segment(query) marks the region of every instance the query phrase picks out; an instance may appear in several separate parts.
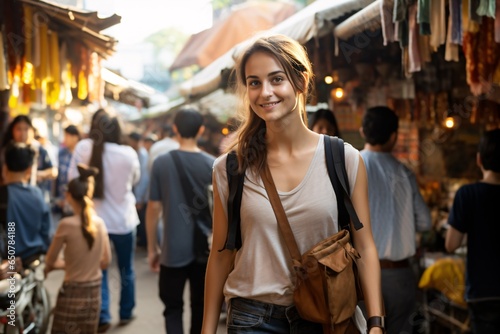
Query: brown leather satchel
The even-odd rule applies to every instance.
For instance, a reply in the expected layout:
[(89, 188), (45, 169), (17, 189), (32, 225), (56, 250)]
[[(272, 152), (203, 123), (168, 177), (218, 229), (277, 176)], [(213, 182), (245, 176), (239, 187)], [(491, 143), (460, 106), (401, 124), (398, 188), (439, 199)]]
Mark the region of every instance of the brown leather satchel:
[[(341, 224), (339, 219), (339, 232), (320, 242), (305, 253), (301, 255), (275, 186), (267, 164), (261, 174), (267, 193), (277, 219), (279, 227), (292, 258), (296, 274), (296, 285), (294, 293), (294, 304), (303, 319), (322, 324), (324, 333), (360, 333), (352, 320), (358, 300), (363, 298), (357, 275), (356, 261), (360, 256), (351, 244), (349, 229), (349, 220), (346, 226)], [(357, 230), (362, 227), (352, 205), (348, 194), (344, 193), (344, 201), (348, 212)], [(337, 179), (346, 192), (345, 182), (338, 173)]]

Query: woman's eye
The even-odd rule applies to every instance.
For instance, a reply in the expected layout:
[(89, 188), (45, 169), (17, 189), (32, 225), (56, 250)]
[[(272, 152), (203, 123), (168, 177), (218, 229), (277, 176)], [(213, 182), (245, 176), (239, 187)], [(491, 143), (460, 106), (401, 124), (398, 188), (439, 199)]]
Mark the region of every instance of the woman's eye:
[(283, 77), (277, 76), (279, 77), (274, 77), (273, 80), (273, 82), (278, 83), (282, 82), (284, 80)]
[(248, 82), (248, 86), (253, 87), (257, 86), (259, 83), (260, 82), (255, 80), (253, 81)]

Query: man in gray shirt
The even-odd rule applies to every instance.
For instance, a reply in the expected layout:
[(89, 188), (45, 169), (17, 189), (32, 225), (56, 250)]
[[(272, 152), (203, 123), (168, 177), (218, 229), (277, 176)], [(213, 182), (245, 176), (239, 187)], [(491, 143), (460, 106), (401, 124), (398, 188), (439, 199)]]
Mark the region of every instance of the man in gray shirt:
[(431, 219), (429, 210), (420, 193), (414, 173), (394, 157), (391, 153), (397, 141), (398, 118), (394, 111), (387, 107), (375, 107), (367, 109), (362, 122), (361, 134), (365, 140), (365, 145), (361, 155), (366, 166), (368, 178), (370, 213), (373, 236), (376, 244), (381, 267), (383, 297), (386, 311), (386, 325), (387, 333), (411, 333), (416, 303), (417, 277), (410, 266), (410, 259), (416, 254), (416, 232), (428, 231), (431, 227)]
[[(215, 158), (199, 149), (197, 145), (197, 140), (203, 132), (203, 117), (194, 109), (183, 109), (177, 112), (174, 121), (174, 130), (180, 145), (178, 150), (172, 150), (157, 157), (154, 161), (150, 177), (150, 193), (146, 216), (146, 222), (148, 245), (148, 257), (150, 266), (153, 271), (159, 271), (159, 295), (165, 306), (164, 312), (166, 331), (170, 334), (184, 334), (182, 317), (183, 309), (183, 294), (185, 283), (189, 280), (191, 303), (191, 326), (190, 333), (201, 333), (204, 298), (204, 280), (206, 269), (206, 259), (199, 256), (196, 237), (199, 226), (208, 236), (211, 232), (212, 220), (208, 203), (208, 187), (212, 182), (212, 169)], [(161, 212), (163, 212), (163, 236), (161, 248), (157, 240), (157, 223)], [(207, 243), (207, 236), (203, 239)]]

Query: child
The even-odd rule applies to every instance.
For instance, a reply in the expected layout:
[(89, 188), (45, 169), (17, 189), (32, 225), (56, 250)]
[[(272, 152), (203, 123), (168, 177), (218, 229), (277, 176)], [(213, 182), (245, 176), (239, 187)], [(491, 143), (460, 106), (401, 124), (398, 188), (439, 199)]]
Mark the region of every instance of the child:
[[(70, 181), (65, 197), (75, 214), (61, 220), (47, 254), (45, 274), (54, 269), (65, 269), (65, 275), (64, 282), (59, 292), (55, 309), (52, 330), (52, 334), (59, 334), (73, 332), (82, 334), (89, 333), (96, 333), (98, 325), (101, 300), (101, 285), (102, 269), (106, 269), (110, 263), (111, 255), (109, 240), (106, 228), (102, 219), (94, 214), (92, 199), (94, 184), (94, 176), (99, 171), (95, 168), (88, 168), (79, 163), (78, 168), (80, 176)], [(64, 260), (58, 260), (58, 254), (64, 245)]]

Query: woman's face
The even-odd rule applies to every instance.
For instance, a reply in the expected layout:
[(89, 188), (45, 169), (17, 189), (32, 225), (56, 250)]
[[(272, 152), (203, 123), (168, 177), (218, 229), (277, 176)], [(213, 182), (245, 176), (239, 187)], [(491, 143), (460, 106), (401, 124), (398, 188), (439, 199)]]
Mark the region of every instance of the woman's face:
[(33, 138), (34, 135), (33, 130), (26, 122), (21, 121), (14, 125), (12, 132), (13, 140), (18, 143), (30, 143)]
[(319, 119), (314, 125), (312, 129), (316, 133), (328, 135), (332, 136), (336, 135), (336, 128), (327, 120), (323, 118), (324, 119)]
[(297, 95), (282, 66), (274, 57), (264, 52), (257, 52), (249, 57), (245, 65), (245, 70), (246, 90), (252, 110), (261, 118), (265, 121), (276, 121), (281, 119), (292, 113), (296, 108), (298, 99)]

